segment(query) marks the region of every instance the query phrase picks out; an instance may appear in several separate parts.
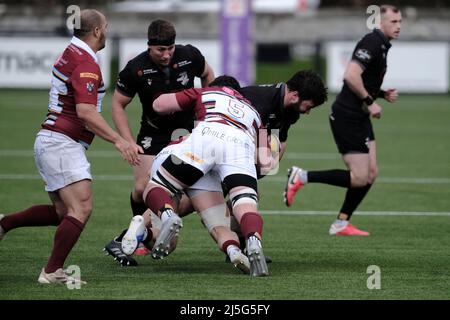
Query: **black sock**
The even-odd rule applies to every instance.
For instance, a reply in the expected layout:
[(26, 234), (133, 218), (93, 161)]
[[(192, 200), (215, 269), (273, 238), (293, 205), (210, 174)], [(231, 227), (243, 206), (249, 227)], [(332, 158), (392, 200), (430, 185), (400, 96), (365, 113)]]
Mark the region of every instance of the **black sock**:
[(240, 249), (243, 251), (246, 247), (246, 239), (243, 235), (239, 235), (238, 237), (240, 245)]
[(133, 214), (133, 216), (139, 215), (143, 215), (146, 210), (148, 209), (145, 203), (143, 202), (136, 202), (133, 198), (131, 193), (130, 195), (130, 201), (131, 207)]
[(146, 248), (151, 250), (153, 246), (153, 233), (151, 229), (147, 227), (147, 238), (143, 241), (142, 242)]
[(323, 183), (336, 186), (342, 187), (349, 188), (351, 184), (351, 180), (350, 171), (338, 169), (333, 170), (317, 171), (308, 171), (308, 183), (310, 182)]
[(118, 237), (116, 237), (115, 241), (117, 242), (121, 242), (124, 236), (128, 230), (129, 229), (124, 229)]
[(344, 213), (348, 215), (347, 221), (348, 220), (349, 220), (353, 213), (361, 202), (369, 190), (371, 188), (372, 184), (367, 184), (366, 186), (359, 188), (349, 188), (347, 191), (344, 202), (340, 211), (342, 213)]

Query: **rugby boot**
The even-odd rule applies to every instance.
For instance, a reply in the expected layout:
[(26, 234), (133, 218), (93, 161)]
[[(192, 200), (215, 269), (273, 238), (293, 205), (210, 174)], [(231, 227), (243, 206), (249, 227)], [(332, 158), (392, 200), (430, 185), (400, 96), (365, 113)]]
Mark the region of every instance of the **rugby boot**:
[(283, 196), (286, 206), (291, 206), (294, 200), (295, 195), (299, 189), (301, 189), (304, 185), (299, 176), (299, 174), (302, 170), (302, 169), (295, 166), (293, 166), (288, 170), (288, 174), (287, 177), (288, 177)]
[(172, 240), (178, 237), (179, 233), (183, 226), (181, 218), (171, 210), (169, 209), (171, 211), (171, 215), (166, 221), (162, 223), (161, 230), (157, 238), (156, 239), (155, 244), (151, 252), (152, 258), (157, 259), (162, 259), (167, 256), (170, 252), (170, 247)]

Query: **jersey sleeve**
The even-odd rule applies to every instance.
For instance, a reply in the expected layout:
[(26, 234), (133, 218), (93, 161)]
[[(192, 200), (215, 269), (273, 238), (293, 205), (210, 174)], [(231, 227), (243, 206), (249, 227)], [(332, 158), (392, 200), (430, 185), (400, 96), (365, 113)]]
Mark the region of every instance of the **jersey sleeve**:
[(97, 105), (97, 101), (98, 89), (102, 80), (101, 79), (101, 74), (99, 66), (91, 63), (85, 63), (78, 65), (74, 71), (73, 70), (71, 81), (74, 92), (74, 96), (75, 104), (83, 103), (88, 104)]
[(377, 42), (373, 38), (369, 36), (365, 36), (364, 38), (359, 41), (352, 55), (352, 59), (351, 60), (356, 62), (361, 65), (361, 67), (365, 70), (378, 53)]
[(203, 55), (201, 54), (200, 50), (195, 47), (191, 45), (186, 45), (191, 51), (192, 57), (194, 64), (195, 68), (196, 68), (195, 72), (195, 76), (197, 77), (201, 77), (205, 68), (205, 59)]
[(197, 119), (200, 120), (204, 118), (206, 111), (201, 99), (201, 95), (204, 89), (200, 88), (192, 88), (190, 89), (186, 89), (176, 93), (176, 98), (179, 105), (182, 110), (193, 110)]
[(194, 109), (199, 97), (201, 93), (201, 90), (194, 88), (190, 88), (192, 89), (186, 89), (175, 93), (175, 96), (178, 103), (181, 109), (186, 110)]
[(137, 86), (136, 82), (135, 75), (132, 71), (132, 69), (130, 64), (129, 62), (126, 66), (119, 74), (116, 85), (116, 90), (117, 90), (124, 95), (128, 97), (133, 98), (135, 95), (137, 91)]

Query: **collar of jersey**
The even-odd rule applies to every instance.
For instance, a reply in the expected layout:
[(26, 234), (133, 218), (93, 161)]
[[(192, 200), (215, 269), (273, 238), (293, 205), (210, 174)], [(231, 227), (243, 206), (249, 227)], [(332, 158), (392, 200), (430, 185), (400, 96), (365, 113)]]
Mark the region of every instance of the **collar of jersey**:
[(95, 53), (85, 42), (78, 38), (74, 36), (73, 37), (71, 40), (71, 43), (80, 48), (84, 50), (91, 55), (94, 60), (94, 61), (98, 63), (98, 58)]
[(374, 32), (380, 36), (388, 49), (391, 47), (391, 43), (390, 42), (383, 32), (379, 29), (374, 29)]

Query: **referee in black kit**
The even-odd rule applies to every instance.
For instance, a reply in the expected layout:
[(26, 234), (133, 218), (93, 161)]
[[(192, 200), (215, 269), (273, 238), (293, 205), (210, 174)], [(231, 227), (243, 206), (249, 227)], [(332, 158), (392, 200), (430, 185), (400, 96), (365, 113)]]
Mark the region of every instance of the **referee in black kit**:
[(348, 170), (341, 170), (307, 171), (294, 166), (289, 171), (284, 201), (289, 207), (292, 203), (296, 192), (304, 185), (309, 182), (322, 183), (347, 188), (345, 199), (337, 218), (332, 224), (329, 230), (329, 235), (350, 235), (369, 236), (368, 232), (360, 230), (349, 223), (350, 218), (373, 184), (378, 173), (375, 138), (370, 117), (377, 118), (381, 117), (382, 108), (375, 100), (382, 97), (389, 102), (395, 102), (398, 96), (397, 90), (393, 89), (382, 91), (381, 87), (387, 67), (386, 63), (388, 51), (391, 46), (390, 40), (398, 38), (400, 32), (402, 20), (401, 13), (395, 6), (383, 5), (380, 9), (381, 14), (380, 29), (375, 29), (370, 33), (365, 35), (357, 44), (345, 72), (343, 88), (333, 104), (330, 116), (330, 123), (333, 135), (338, 149)]
[[(202, 86), (206, 87), (214, 78), (214, 73), (199, 50), (191, 45), (181, 45), (175, 44), (176, 32), (174, 25), (168, 21), (159, 19), (152, 22), (148, 28), (148, 49), (129, 61), (124, 69), (120, 71), (112, 101), (112, 117), (119, 133), (142, 153), (140, 165), (134, 167), (134, 188), (130, 196), (131, 209), (134, 215), (142, 215), (147, 209), (142, 199), (142, 194), (149, 179), (149, 173), (155, 156), (173, 140), (175, 140), (191, 131), (194, 125), (194, 113), (190, 111), (177, 112), (176, 114), (161, 116), (155, 113), (152, 106), (154, 100), (162, 93), (173, 92), (194, 87), (194, 77), (200, 78)], [(137, 137), (136, 142), (130, 128), (125, 110), (136, 94), (138, 95), (142, 106), (141, 126)], [(112, 240), (105, 246), (104, 250), (115, 258), (122, 266), (134, 266), (138, 263), (131, 257), (124, 254), (121, 250), (121, 239), (127, 230), (124, 230), (119, 236)], [(142, 247), (143, 255), (149, 251)]]

